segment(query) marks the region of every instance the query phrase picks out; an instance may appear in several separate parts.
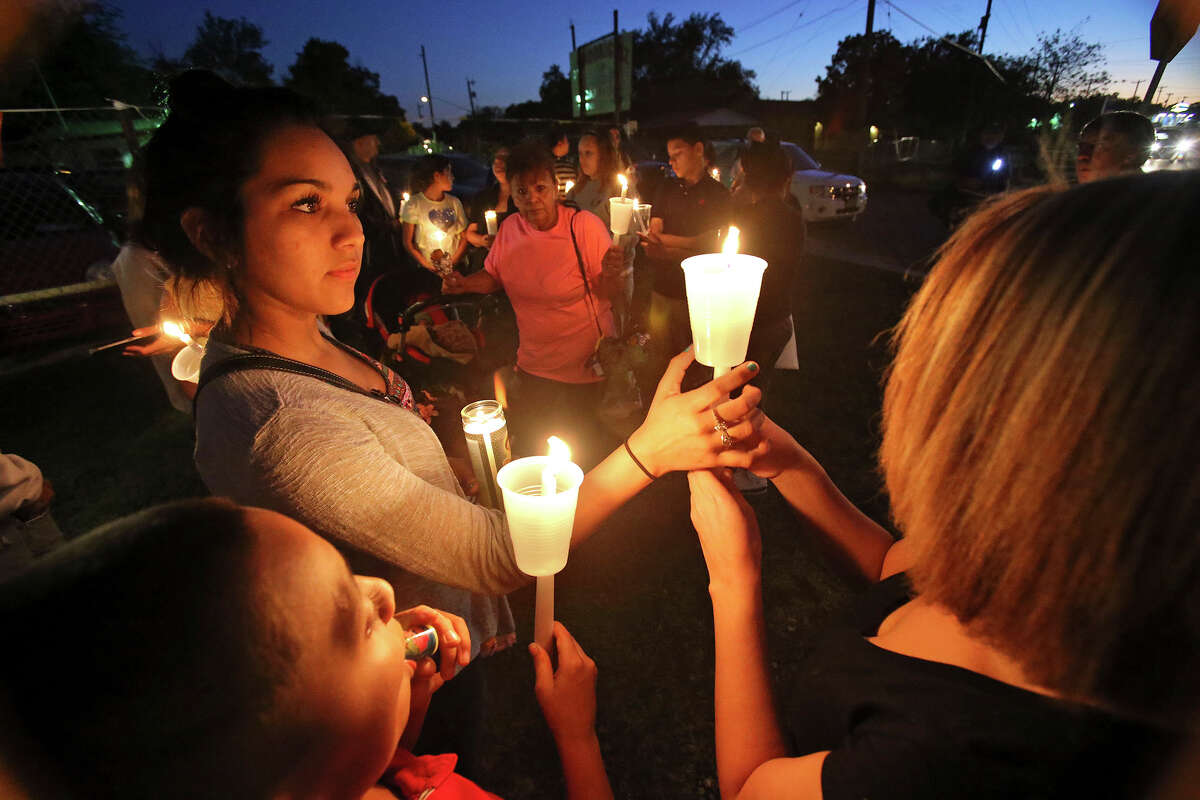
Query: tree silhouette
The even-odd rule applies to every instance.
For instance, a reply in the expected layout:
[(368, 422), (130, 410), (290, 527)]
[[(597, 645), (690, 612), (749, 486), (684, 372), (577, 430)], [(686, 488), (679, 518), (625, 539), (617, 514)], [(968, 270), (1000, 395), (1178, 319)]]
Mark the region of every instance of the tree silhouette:
[(374, 114), (404, 117), (404, 111), (396, 97), (381, 92), (379, 75), (360, 65), (350, 65), (348, 49), (337, 42), (310, 38), (298, 54), (295, 62), (290, 66), (285, 85), (310, 98), (332, 113), (349, 114)]
[(183, 56), (182, 62), (184, 66), (209, 69), (236, 83), (246, 85), (268, 85), (272, 83), (273, 68), (263, 57), (261, 51), (268, 43), (263, 34), (261, 27), (242, 18), (232, 19), (216, 16), (206, 10), (203, 21), (197, 28), (195, 37)]
[(540, 101), (542, 108), (542, 116), (564, 119), (569, 118), (572, 114), (570, 91), (570, 82), (558, 64), (554, 64), (544, 73), (539, 92)]
[(1107, 84), (1110, 79), (1109, 73), (1099, 68), (1104, 62), (1103, 48), (1099, 43), (1087, 43), (1075, 34), (1056, 29), (1052, 34), (1038, 34), (1038, 43), (1030, 52), (1030, 58), (1033, 62), (1033, 77), (1040, 95), (1046, 102), (1066, 100), (1078, 96), (1090, 95), (1094, 88)]
[(756, 73), (744, 68), (739, 61), (722, 58), (720, 51), (732, 41), (734, 29), (723, 21), (719, 13), (706, 14), (695, 12), (679, 23), (670, 12), (660, 18), (654, 11), (647, 14), (647, 29), (634, 31), (633, 69), (634, 111), (642, 114), (725, 106), (736, 107), (754, 100), (759, 92), (753, 82)]
[(80, 12), (77, 3), (46, 3), (38, 9), (39, 19), (32, 29), (45, 32), (43, 36), (15, 43), (0, 80), (0, 100), (6, 105), (42, 107), (105, 105), (108, 98), (134, 103), (152, 102), (155, 82), (153, 74), (144, 66), (118, 27), (122, 13), (105, 2), (87, 3)]

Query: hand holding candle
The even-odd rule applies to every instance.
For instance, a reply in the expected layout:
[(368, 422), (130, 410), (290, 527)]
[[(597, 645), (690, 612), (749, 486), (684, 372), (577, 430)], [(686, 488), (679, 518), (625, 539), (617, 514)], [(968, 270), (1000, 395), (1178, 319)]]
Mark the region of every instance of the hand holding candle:
[(550, 437), (550, 455), (518, 459), (501, 468), (497, 476), (504, 500), (504, 506), (518, 566), (524, 573), (538, 577), (535, 607), (535, 642), (548, 649), (553, 629), (553, 576), (566, 565), (574, 522), (579, 487), (583, 481), (583, 469), (570, 461), (569, 451), (561, 439)]

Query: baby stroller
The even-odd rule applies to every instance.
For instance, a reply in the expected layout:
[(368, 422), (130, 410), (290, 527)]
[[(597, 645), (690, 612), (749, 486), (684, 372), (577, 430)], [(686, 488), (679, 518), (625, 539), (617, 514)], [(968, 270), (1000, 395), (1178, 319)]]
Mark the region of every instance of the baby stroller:
[[(505, 342), (504, 332), (511, 327), (504, 324), (506, 302), (498, 295), (436, 295), (421, 293), (414, 297), (406, 292), (402, 275), (383, 275), (372, 283), (365, 302), (367, 326), (379, 336), (383, 346), (383, 359), (416, 389), (460, 395), (462, 399), (473, 398), (486, 391), (494, 365), (512, 360), (510, 350), (515, 353), (515, 335), (510, 348)], [(484, 330), (496, 333), (495, 342)]]

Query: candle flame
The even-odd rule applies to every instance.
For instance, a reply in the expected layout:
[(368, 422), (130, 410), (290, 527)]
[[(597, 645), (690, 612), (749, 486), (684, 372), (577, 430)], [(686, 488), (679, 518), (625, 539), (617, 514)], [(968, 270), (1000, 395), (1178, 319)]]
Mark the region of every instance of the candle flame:
[(618, 172), (617, 179), (619, 184), (621, 188), (621, 196), (623, 199), (626, 195), (628, 188), (628, 180), (624, 174)]
[(402, 199), (404, 203), (408, 202), (410, 198), (410, 193), (406, 191), (402, 193)]
[(171, 320), (166, 320), (161, 323), (161, 330), (167, 335), (180, 340), (188, 344), (192, 343), (192, 338), (187, 334), (179, 324)]
[(720, 170), (716, 167), (712, 167), (710, 174), (714, 180), (720, 181)]
[(496, 218), (496, 210), (486, 210), (485, 213), (485, 219), (491, 220)]
[(570, 193), (575, 185), (575, 181), (571, 180), (567, 180), (564, 186), (564, 193)]
[(634, 211), (637, 211), (640, 207), (639, 199), (635, 197), (633, 200), (633, 207)]
[(445, 233), (439, 229), (435, 229), (432, 233), (432, 238), (435, 242), (440, 243), (444, 239)]
[(569, 448), (563, 440), (556, 436), (548, 437), (549, 457), (556, 462), (563, 463), (569, 462), (571, 454)]
[(722, 248), (723, 255), (733, 255), (738, 253), (740, 232), (736, 226), (730, 226)]

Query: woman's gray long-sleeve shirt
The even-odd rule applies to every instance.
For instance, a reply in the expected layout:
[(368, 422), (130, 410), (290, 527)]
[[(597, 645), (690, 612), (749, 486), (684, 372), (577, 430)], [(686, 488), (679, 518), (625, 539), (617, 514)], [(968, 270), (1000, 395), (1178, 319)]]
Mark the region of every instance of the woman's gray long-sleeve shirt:
[[(205, 386), (196, 410), (196, 465), (209, 490), (239, 503), (279, 511), (299, 521), (330, 540), (343, 552), (354, 572), (386, 578), (395, 588), (397, 609), (426, 604), (464, 617), (470, 629), (473, 655), (506, 645), (515, 629), (505, 594), (529, 580), (518, 570), (503, 513), (475, 505), (465, 497), (434, 432), (419, 415), (401, 407), (308, 377), (274, 370), (256, 369), (226, 373)], [(204, 367), (245, 351), (217, 341), (210, 341)]]

